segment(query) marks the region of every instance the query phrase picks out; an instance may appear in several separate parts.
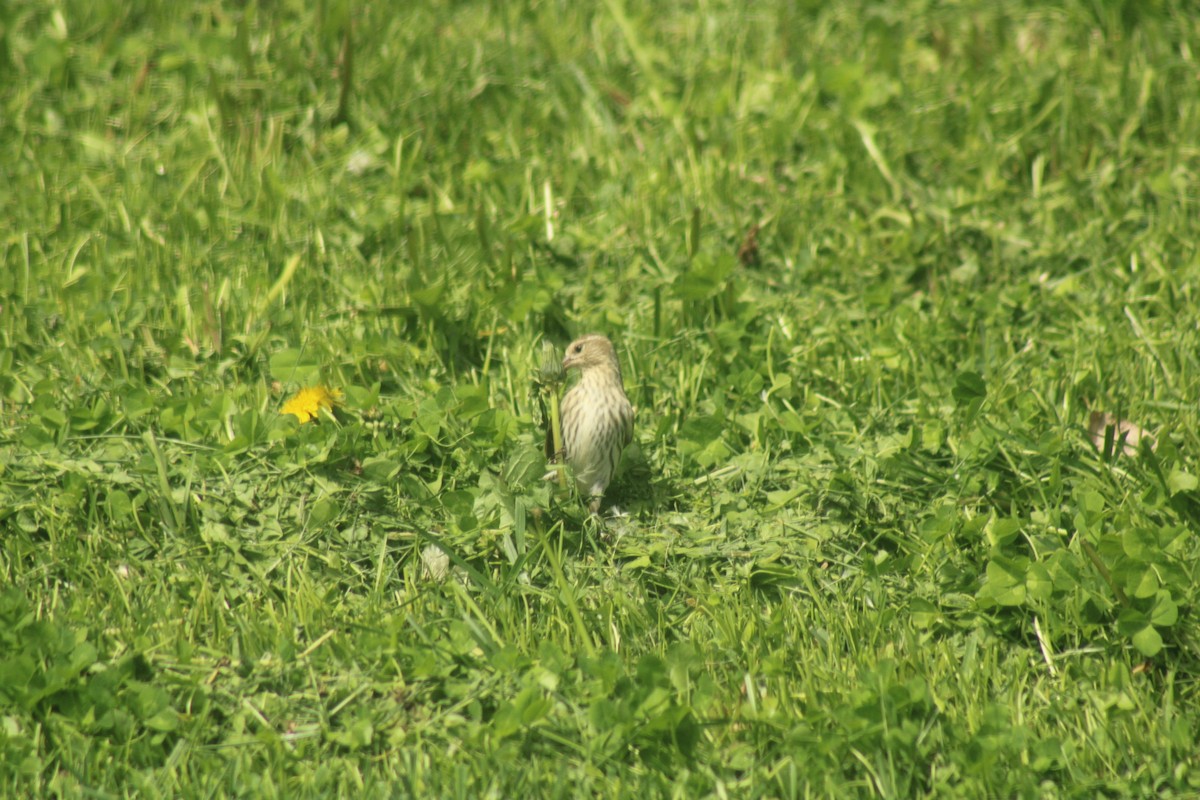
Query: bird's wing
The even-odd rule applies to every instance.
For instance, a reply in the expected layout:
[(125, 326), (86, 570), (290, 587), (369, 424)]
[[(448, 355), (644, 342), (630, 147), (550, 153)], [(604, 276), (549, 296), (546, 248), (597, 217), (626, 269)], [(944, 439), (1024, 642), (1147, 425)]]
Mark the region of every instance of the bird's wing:
[(626, 405), (626, 412), (622, 416), (622, 449), (630, 444), (633, 438), (634, 420), (634, 413), (631, 405)]

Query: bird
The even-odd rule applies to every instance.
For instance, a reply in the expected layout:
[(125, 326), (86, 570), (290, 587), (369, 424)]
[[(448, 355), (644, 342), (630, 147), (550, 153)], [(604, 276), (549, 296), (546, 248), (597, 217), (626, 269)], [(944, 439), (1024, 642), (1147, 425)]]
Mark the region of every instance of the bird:
[(547, 431), (546, 454), (551, 461), (562, 461), (571, 467), (580, 496), (588, 498), (590, 513), (598, 513), (603, 494), (612, 479), (624, 448), (632, 441), (634, 412), (625, 392), (618, 358), (612, 342), (603, 335), (594, 333), (580, 337), (568, 345), (562, 365), (565, 371), (579, 370), (579, 380), (564, 396), (561, 404), (562, 452), (555, 453), (551, 431)]

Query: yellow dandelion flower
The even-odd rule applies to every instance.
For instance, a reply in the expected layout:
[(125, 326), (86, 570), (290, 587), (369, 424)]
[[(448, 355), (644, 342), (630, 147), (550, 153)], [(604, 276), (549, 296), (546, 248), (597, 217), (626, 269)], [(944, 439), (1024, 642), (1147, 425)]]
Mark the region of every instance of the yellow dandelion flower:
[(341, 404), (344, 398), (343, 391), (336, 389), (330, 389), (324, 386), (315, 386), (301, 389), (283, 405), (282, 413), (294, 415), (302, 424), (317, 418), (322, 410), (329, 411)]

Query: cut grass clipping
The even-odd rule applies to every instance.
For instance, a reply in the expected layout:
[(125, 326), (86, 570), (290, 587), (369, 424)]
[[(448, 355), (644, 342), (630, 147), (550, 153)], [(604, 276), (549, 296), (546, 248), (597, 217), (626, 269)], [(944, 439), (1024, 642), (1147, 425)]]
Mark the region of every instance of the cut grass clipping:
[[(147, 3), (14, 0), (0, 6), (0, 219), (0, 783), (12, 797), (1198, 797), (1197, 740), (1200, 328), (1198, 19), (1183, 2), (829, 3)], [(597, 518), (545, 476), (544, 434), (557, 394), (539, 373), (543, 350), (596, 330), (616, 342), (637, 431), (605, 500), (625, 513)]]

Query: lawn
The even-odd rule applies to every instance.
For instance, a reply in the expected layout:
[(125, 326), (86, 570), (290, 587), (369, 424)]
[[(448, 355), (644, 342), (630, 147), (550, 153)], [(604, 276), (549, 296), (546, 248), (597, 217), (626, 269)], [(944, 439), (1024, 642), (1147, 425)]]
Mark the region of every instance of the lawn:
[[(0, 776), (11, 797), (575, 797), (1182, 798), (1199, 796), (1200, 584), (1200, 19), (1183, 0), (712, 2), (163, 2), (14, 0), (0, 8)], [(601, 518), (544, 480), (542, 348), (593, 330), (616, 342), (637, 429)], [(304, 423), (283, 406), (309, 386), (341, 392), (342, 404)]]

